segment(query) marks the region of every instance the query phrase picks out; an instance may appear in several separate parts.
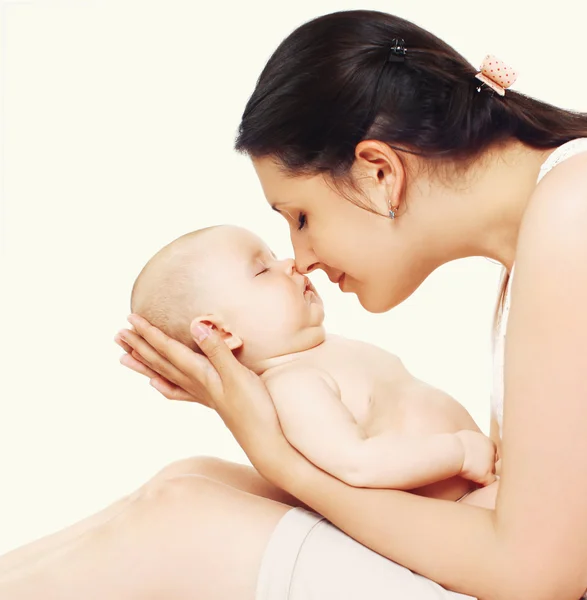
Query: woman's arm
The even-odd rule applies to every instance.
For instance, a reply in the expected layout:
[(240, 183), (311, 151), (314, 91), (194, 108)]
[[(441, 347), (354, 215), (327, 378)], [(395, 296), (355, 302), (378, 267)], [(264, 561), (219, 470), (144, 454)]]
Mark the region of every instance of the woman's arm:
[(502, 452), (502, 474), (495, 512), (392, 492), (345, 489), (304, 466), (304, 475), (292, 481), (284, 468), (275, 480), (362, 543), (452, 589), (485, 599), (577, 600), (587, 587), (587, 440), (587, 274), (587, 156), (570, 159), (545, 178), (533, 197), (520, 231), (506, 349), (505, 384), (506, 397)]
[[(121, 331), (123, 339), (141, 359), (141, 363), (193, 396), (200, 397), (202, 387), (207, 390), (207, 404), (217, 411), (251, 462), (264, 477), (317, 511), (351, 536), (372, 549), (452, 589), (485, 599), (501, 597), (488, 594), (496, 590), (491, 576), (487, 583), (480, 575), (482, 565), (488, 574), (500, 573), (500, 566), (487, 561), (498, 554), (493, 548), (496, 542), (491, 511), (446, 501), (424, 498), (407, 492), (351, 487), (317, 467), (290, 445), (283, 433), (271, 398), (261, 379), (236, 361), (226, 344), (213, 331), (200, 327), (193, 331), (195, 339), (211, 361), (206, 365), (204, 359), (179, 342), (171, 339), (140, 317), (133, 315), (128, 319), (137, 331)], [(153, 384), (166, 396), (157, 379)]]
[(205, 367), (201, 357), (182, 344), (171, 339), (143, 319), (134, 316), (129, 319), (138, 332), (124, 331), (124, 339), (153, 370), (195, 396), (190, 381), (194, 380), (195, 390), (205, 386), (209, 391), (209, 404), (216, 409), (253, 464), (265, 478), (325, 516), (341, 529), (368, 547), (452, 589), (477, 596), (483, 600), (495, 598), (516, 598), (501, 592), (507, 589), (504, 578), (500, 578), (509, 563), (498, 551), (492, 511), (446, 501), (425, 498), (405, 492), (352, 487), (319, 469), (291, 446), (283, 434), (270, 396), (259, 378), (237, 362), (229, 349), (213, 331), (205, 330), (203, 337), (194, 336), (216, 369)]
[[(226, 345), (212, 332), (198, 342), (218, 372), (223, 386), (211, 382), (216, 409), (254, 464), (265, 477), (303, 501), (366, 546), (454, 590), (488, 600), (577, 600), (587, 586), (587, 437), (584, 432), (587, 421), (587, 194), (584, 190), (587, 161), (581, 156), (568, 160), (546, 177), (537, 190), (520, 232), (506, 352), (506, 405), (502, 460), (502, 478), (495, 511), (393, 491), (352, 488), (313, 466), (289, 445), (281, 431), (269, 397), (262, 383), (234, 359)], [(150, 342), (150, 358), (137, 348), (152, 369), (189, 392), (191, 379), (208, 384), (183, 345), (180, 349), (142, 322), (136, 329)], [(169, 365), (182, 372), (181, 379), (171, 375)]]
[(542, 584), (544, 598), (580, 597), (587, 585), (587, 438), (585, 431), (587, 416), (587, 155), (583, 154), (565, 161), (544, 178), (531, 201), (520, 231), (505, 356), (505, 404), (502, 450), (502, 479), (497, 502), (496, 525), (508, 553), (520, 557), (520, 565)]

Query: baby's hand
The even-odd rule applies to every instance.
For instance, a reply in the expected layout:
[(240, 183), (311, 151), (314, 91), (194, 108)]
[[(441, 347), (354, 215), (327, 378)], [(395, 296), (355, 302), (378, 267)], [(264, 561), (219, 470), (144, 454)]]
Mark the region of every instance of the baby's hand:
[(497, 458), (497, 452), (496, 447), (492, 440), (481, 433), (469, 430), (463, 430), (456, 433), (457, 438), (461, 441), (463, 447), (464, 457), (461, 469), (460, 476), (484, 486), (488, 485), (496, 480), (495, 471), (495, 466)]

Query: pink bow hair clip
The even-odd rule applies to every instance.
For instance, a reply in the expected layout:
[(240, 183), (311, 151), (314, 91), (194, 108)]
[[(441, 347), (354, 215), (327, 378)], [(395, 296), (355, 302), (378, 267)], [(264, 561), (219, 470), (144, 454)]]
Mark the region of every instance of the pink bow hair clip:
[(505, 96), (505, 89), (510, 87), (517, 80), (517, 72), (498, 58), (493, 55), (487, 55), (483, 61), (480, 72), (476, 74), (476, 78), (481, 81), (501, 96)]

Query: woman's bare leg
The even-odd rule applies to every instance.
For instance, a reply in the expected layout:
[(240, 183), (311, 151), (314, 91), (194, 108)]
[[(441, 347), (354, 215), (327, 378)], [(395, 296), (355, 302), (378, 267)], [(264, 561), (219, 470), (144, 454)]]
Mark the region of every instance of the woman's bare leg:
[(299, 500), (268, 482), (253, 467), (223, 460), (215, 457), (199, 456), (180, 460), (168, 465), (155, 478), (167, 478), (185, 474), (194, 474), (201, 475), (243, 491), (265, 498), (271, 499), (292, 506), (304, 506)]
[(70, 542), (90, 530), (114, 518), (142, 493), (143, 487), (138, 490), (120, 499), (104, 509), (55, 533), (43, 537), (0, 556), (0, 578), (19, 566), (24, 562), (30, 561), (35, 557)]
[(253, 600), (258, 572), (265, 547), (277, 523), (290, 507), (269, 499), (259, 497), (199, 475), (184, 475), (161, 481), (145, 490), (117, 516), (40, 559), (11, 572), (11, 577), (0, 581), (0, 597), (4, 600), (20, 600), (38, 598), (45, 600), (104, 600), (164, 600), (229, 600)]
[(115, 517), (142, 494), (147, 488), (167, 479), (182, 475), (201, 475), (249, 493), (293, 506), (303, 506), (295, 498), (269, 483), (252, 467), (226, 461), (213, 457), (204, 456), (182, 459), (168, 465), (137, 491), (119, 500), (105, 509), (56, 533), (49, 535), (10, 552), (0, 558), (0, 575), (4, 574), (25, 562), (50, 550), (55, 549), (71, 541)]

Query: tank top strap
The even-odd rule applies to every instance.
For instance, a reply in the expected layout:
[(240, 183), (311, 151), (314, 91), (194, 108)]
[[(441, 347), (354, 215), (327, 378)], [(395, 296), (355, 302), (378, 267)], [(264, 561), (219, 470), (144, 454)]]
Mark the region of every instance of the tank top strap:
[(587, 138), (577, 138), (562, 145), (553, 151), (542, 165), (538, 176), (537, 183), (539, 183), (546, 174), (563, 161), (579, 153), (587, 151)]

